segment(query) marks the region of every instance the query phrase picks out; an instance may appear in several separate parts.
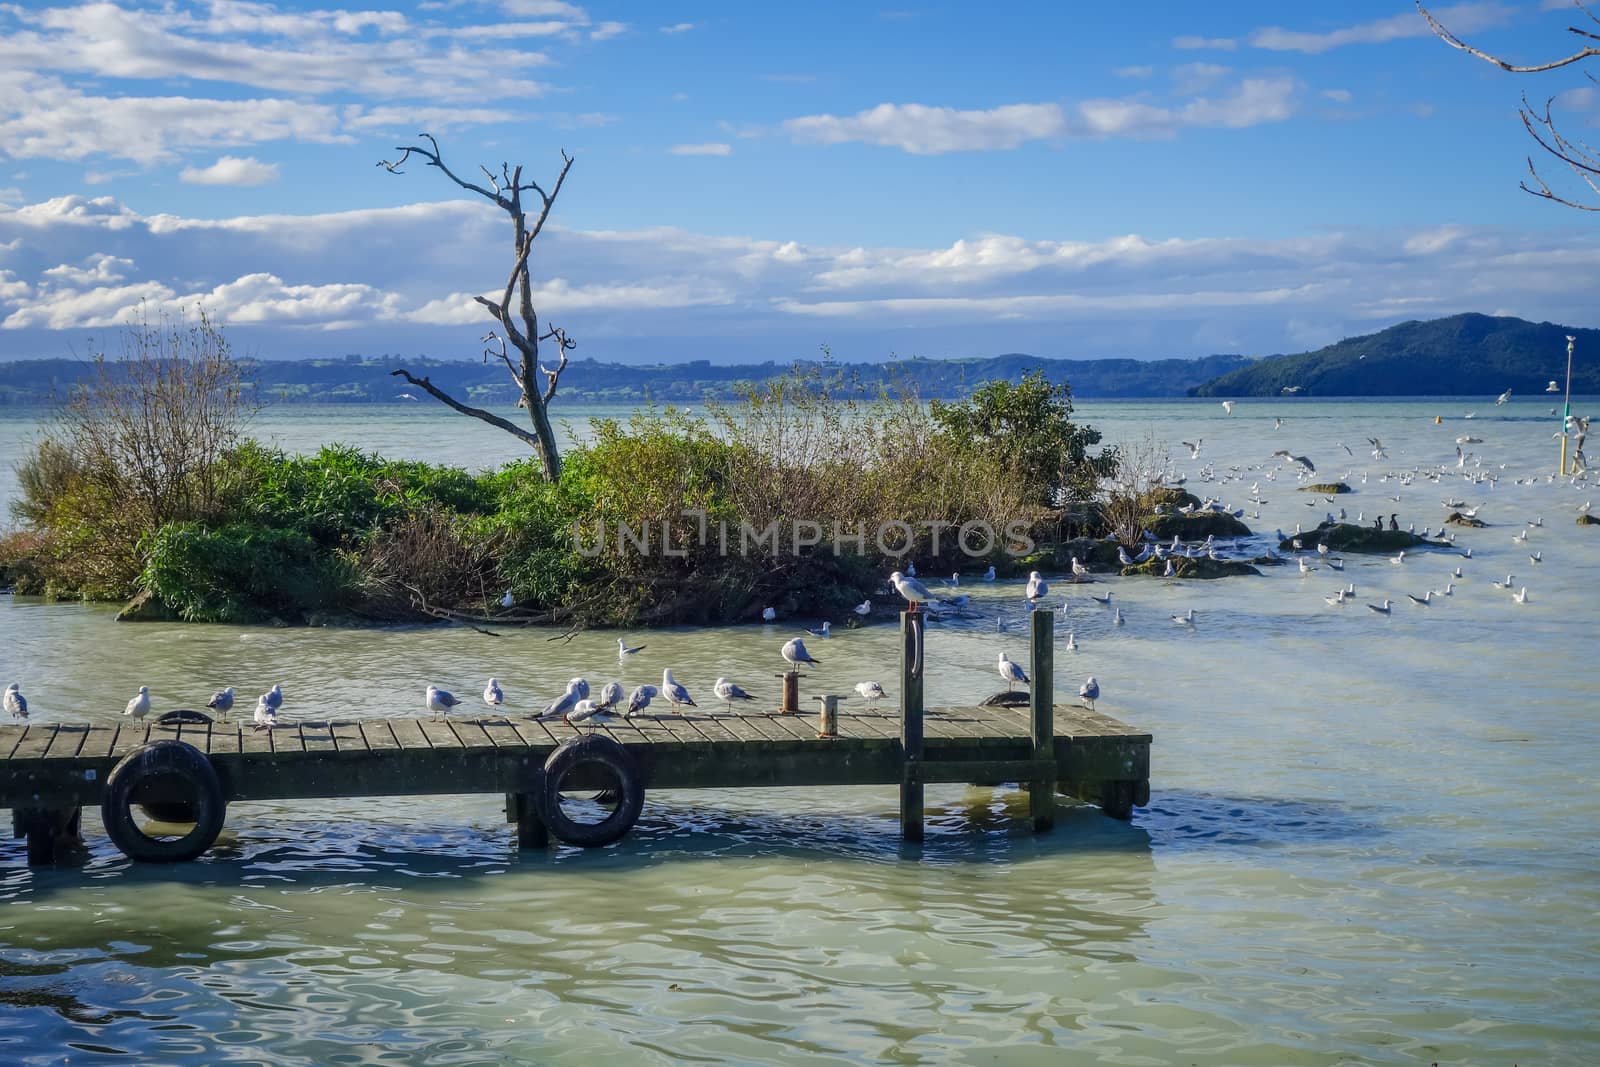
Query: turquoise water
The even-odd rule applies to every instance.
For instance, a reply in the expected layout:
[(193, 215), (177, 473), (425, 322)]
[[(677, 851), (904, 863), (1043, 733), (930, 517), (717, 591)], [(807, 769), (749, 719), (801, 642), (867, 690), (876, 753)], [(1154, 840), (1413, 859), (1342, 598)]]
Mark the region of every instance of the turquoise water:
[[(1600, 1061), (1594, 1004), (1600, 1003), (1600, 766), (1592, 662), (1600, 532), (1573, 522), (1590, 489), (1544, 479), (1557, 461), (1548, 402), (1474, 400), (1241, 402), (1230, 417), (1214, 401), (1080, 404), (1111, 441), (1163, 441), (1196, 492), (1243, 504), (1254, 481), (1267, 499), (1253, 529), (1308, 527), (1337, 507), (1437, 527), (1446, 497), (1478, 504), (1490, 527), (1457, 533), (1474, 556), (1351, 557), (1342, 576), (1284, 568), (1218, 583), (1104, 580), (1128, 618), (1120, 629), (1083, 591), (1057, 584), (1079, 652), (1057, 651), (1058, 691), (1097, 675), (1105, 712), (1154, 731), (1152, 802), (1127, 825), (1069, 806), (1053, 834), (1026, 833), (1017, 792), (930, 788), (930, 837), (919, 849), (898, 841), (892, 789), (652, 794), (635, 834), (609, 850), (518, 853), (495, 796), (236, 805), (216, 850), (180, 869), (133, 868), (85, 813), (92, 858), (84, 869), (28, 871), (17, 841), (0, 855), (0, 1063), (588, 1063), (609, 1055), (640, 1063), (1568, 1064)], [(648, 650), (620, 669), (609, 632), (552, 645), (539, 630), (492, 638), (456, 628), (335, 631), (113, 624), (107, 608), (0, 598), (0, 676), (22, 682), (39, 720), (112, 720), (140, 683), (164, 706), (191, 704), (225, 681), (250, 694), (284, 682), (287, 717), (415, 715), (429, 680), (471, 694), (495, 673), (517, 709), (541, 707), (572, 674), (637, 684), (668, 666), (699, 695), (724, 673), (752, 688), (772, 684), (779, 643), (813, 621), (628, 635)], [(498, 431), (418, 407), (267, 410), (254, 430), (298, 449), (338, 438), (390, 453), (485, 466), (518, 454)], [(930, 699), (957, 703), (993, 692), (995, 652), (1023, 655), (1018, 587), (972, 589), (981, 619), (929, 632)], [(893, 688), (893, 627), (874, 626), (827, 640), (812, 687), (837, 692), (872, 676)], [(1269, 455), (1284, 447), (1357, 488), (1333, 504), (1297, 491)], [(12, 456), (32, 424), (0, 417), (0, 449)], [(1423, 610), (1404, 597), (1442, 586), (1462, 566), (1453, 595)], [(1455, 468), (1455, 437), (1471, 433), (1483, 465)], [(1359, 590), (1352, 606), (1324, 604), (1338, 578)], [(1511, 572), (1527, 603), (1489, 584)], [(1168, 618), (1193, 606), (1199, 623), (1191, 632)], [(1372, 459), (1366, 436), (1383, 439), (1389, 458)], [(1363, 604), (1400, 600), (1389, 618)]]

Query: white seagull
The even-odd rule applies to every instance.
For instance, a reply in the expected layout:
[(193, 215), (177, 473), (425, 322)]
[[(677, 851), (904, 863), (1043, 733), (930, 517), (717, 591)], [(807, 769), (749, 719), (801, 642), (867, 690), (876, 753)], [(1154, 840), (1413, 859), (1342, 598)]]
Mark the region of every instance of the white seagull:
[(597, 708), (602, 711), (609, 711), (615, 708), (623, 699), (625, 694), (623, 687), (619, 681), (614, 680), (609, 682), (602, 688)]
[(127, 716), (132, 716), (141, 721), (150, 710), (151, 706), (148, 686), (141, 686), (137, 696), (128, 701), (123, 714)]
[(982, 580), (988, 582), (992, 582), (996, 580), (996, 568), (991, 564), (982, 576)]
[(642, 644), (639, 646), (627, 646), (624, 639), (618, 637), (618, 655), (619, 659), (624, 659), (636, 655), (643, 650), (646, 646)]
[(869, 597), (852, 609), (855, 614), (862, 617), (870, 615), (872, 607), (872, 603)]
[(585, 698), (577, 683), (582, 679), (574, 679), (569, 682), (563, 695), (552, 702), (541, 712), (538, 718), (545, 719), (564, 718), (576, 705), (578, 701)]
[(511, 608), (515, 602), (512, 589), (508, 588), (499, 599), (500, 606), (504, 608)]
[(14, 718), (20, 720), (26, 720), (29, 715), (26, 698), (20, 693), (18, 683), (13, 682), (6, 688), (4, 696), (4, 710)]
[(1369, 609), (1377, 613), (1387, 615), (1392, 613), (1392, 604), (1389, 598), (1385, 598), (1381, 606), (1368, 603)]
[(1031, 684), (1030, 680), (1021, 665), (1010, 660), (1005, 652), (1000, 651), (997, 665), (998, 673), (1007, 682), (1008, 692), (1012, 692), (1016, 683)]
[(1085, 682), (1080, 688), (1079, 693), (1089, 710), (1093, 710), (1095, 701), (1100, 697), (1100, 688), (1095, 676), (1089, 676)]
[(1110, 606), (1112, 600), (1113, 594), (1109, 592), (1102, 597), (1091, 593), (1091, 599), (1105, 606)]
[(580, 722), (593, 717), (603, 710), (597, 702), (587, 699), (583, 699), (578, 701), (572, 710), (565, 715), (563, 721), (569, 724)]
[(275, 728), (277, 721), (277, 712), (268, 702), (265, 694), (258, 697), (253, 714), (254, 730), (269, 729)]
[(1026, 590), (1026, 596), (1029, 601), (1036, 603), (1048, 594), (1049, 587), (1038, 571), (1030, 572)]
[(820, 665), (821, 661), (814, 659), (805, 647), (802, 639), (796, 638), (787, 642), (782, 646), (781, 654), (785, 661), (796, 667), (801, 664)]
[(284, 698), (281, 683), (275, 683), (273, 687), (265, 694), (263, 694), (262, 698), (270, 709), (275, 713), (281, 709)]
[(504, 704), (505, 698), (503, 690), (496, 678), (490, 677), (483, 692), (483, 699), (486, 704), (492, 707), (499, 707)]
[(1077, 651), (1079, 647), (1076, 641), (1074, 631), (1069, 630), (1066, 642), (1064, 647), (1066, 651)]
[(813, 637), (826, 638), (830, 638), (831, 622), (825, 621), (817, 628), (805, 628), (805, 633)]
[(1174, 623), (1181, 625), (1192, 627), (1195, 625), (1195, 614), (1193, 608), (1189, 608), (1185, 614), (1181, 615), (1172, 615), (1171, 618)]
[(434, 713), (434, 718), (438, 719), (448, 714), (449, 710), (459, 704), (460, 700), (451, 693), (441, 689), (435, 685), (430, 684), (426, 691), (426, 702), (428, 709)]
[(896, 570), (890, 576), (890, 582), (893, 587), (911, 606), (910, 610), (916, 611), (918, 605), (931, 602), (936, 599), (928, 589), (913, 577)]
[(641, 713), (649, 706), (653, 698), (658, 695), (659, 691), (656, 686), (646, 684), (636, 687), (630, 697), (625, 718)]
[(774, 608), (770, 606), (763, 607), (762, 616), (763, 622), (773, 622), (776, 618), (776, 612)]
[(1231, 415), (1233, 412), (1235, 402), (1230, 400), (1221, 401), (1221, 404), (1224, 409), (1226, 414)]
[(1528, 599), (1526, 586), (1520, 588), (1519, 592), (1513, 594), (1513, 599), (1516, 603), (1521, 604), (1526, 603)]
[(875, 707), (877, 701), (884, 699), (887, 695), (880, 683), (876, 681), (866, 681), (855, 684), (854, 690), (868, 703), (869, 707)]
[(736, 684), (728, 681), (725, 677), (719, 677), (714, 684), (713, 690), (716, 697), (723, 700), (730, 711), (733, 700), (750, 701), (756, 699)]
[(670, 668), (664, 668), (660, 691), (675, 708), (679, 706), (698, 707), (685, 687), (674, 679)]
[(231, 710), (234, 702), (234, 689), (231, 685), (215, 692), (205, 706), (216, 712), (219, 718), (226, 718), (227, 713)]

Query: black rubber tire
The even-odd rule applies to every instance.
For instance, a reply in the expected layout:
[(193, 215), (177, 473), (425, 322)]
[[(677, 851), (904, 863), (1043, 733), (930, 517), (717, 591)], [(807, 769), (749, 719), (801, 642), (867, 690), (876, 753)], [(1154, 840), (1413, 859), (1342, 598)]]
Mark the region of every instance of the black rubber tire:
[(209, 724), (214, 721), (208, 713), (187, 709), (178, 709), (164, 713), (155, 720), (158, 725), (192, 724)]
[[(182, 741), (164, 739), (142, 746), (122, 758), (107, 777), (101, 803), (101, 816), (108, 835), (123, 854), (138, 862), (176, 862), (192, 860), (212, 846), (223, 827), (227, 805), (218, 775), (206, 755)], [(138, 825), (133, 814), (135, 790), (156, 778), (180, 779), (190, 794), (186, 800), (166, 800), (149, 806), (161, 810), (181, 806), (188, 808), (194, 823), (188, 833), (171, 841), (148, 837)]]
[[(582, 847), (601, 847), (621, 839), (636, 823), (643, 807), (644, 787), (636, 762), (620, 744), (604, 736), (591, 734), (559, 746), (547, 759), (535, 798), (535, 806), (539, 816), (551, 834), (564, 843)], [(580, 823), (568, 817), (561, 809), (561, 782), (568, 773), (583, 764), (597, 764), (610, 770), (617, 780), (617, 807), (600, 823)]]

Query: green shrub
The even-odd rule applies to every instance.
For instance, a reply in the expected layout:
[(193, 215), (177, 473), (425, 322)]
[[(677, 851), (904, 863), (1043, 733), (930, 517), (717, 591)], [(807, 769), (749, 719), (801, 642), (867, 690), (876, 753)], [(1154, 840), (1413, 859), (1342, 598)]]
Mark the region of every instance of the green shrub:
[(146, 544), (147, 560), (139, 582), (186, 621), (247, 623), (276, 619), (291, 623), (304, 623), (313, 612), (344, 611), (351, 605), (354, 571), (343, 555), (331, 553), (302, 532), (237, 523), (211, 530), (189, 523), (164, 525)]

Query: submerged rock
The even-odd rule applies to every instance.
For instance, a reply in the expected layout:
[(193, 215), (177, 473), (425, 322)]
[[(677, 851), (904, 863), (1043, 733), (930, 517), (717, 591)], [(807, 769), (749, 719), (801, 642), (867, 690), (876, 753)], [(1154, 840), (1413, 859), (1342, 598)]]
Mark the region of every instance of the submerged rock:
[(1357, 553), (1387, 553), (1415, 547), (1451, 547), (1443, 541), (1431, 541), (1404, 530), (1379, 529), (1346, 523), (1323, 523), (1313, 530), (1285, 538), (1280, 542), (1279, 551), (1294, 551), (1293, 542), (1297, 537), (1304, 549), (1314, 548), (1320, 541), (1334, 551)]
[(1329, 495), (1352, 493), (1354, 490), (1347, 484), (1341, 481), (1340, 482), (1312, 484), (1300, 487), (1299, 491), (1314, 492)]
[(1483, 521), (1471, 516), (1467, 516), (1458, 511), (1453, 511), (1445, 520), (1446, 523), (1469, 527), (1480, 528), (1485, 527), (1487, 524)]
[[(1208, 557), (1185, 558), (1173, 557), (1174, 578), (1203, 580), (1242, 575), (1260, 575), (1259, 571), (1249, 562), (1238, 560), (1213, 560)], [(1152, 559), (1142, 564), (1124, 567), (1120, 572), (1122, 576), (1133, 576), (1138, 575), (1160, 577), (1165, 576), (1166, 560)]]
[(1600, 519), (1586, 513), (1577, 516), (1577, 525), (1600, 525)]
[(1176, 536), (1185, 541), (1203, 541), (1209, 536), (1220, 538), (1250, 537), (1253, 533), (1246, 524), (1229, 513), (1208, 510), (1185, 514), (1170, 511), (1164, 514), (1147, 516), (1143, 521), (1144, 528), (1159, 540), (1167, 541)]

